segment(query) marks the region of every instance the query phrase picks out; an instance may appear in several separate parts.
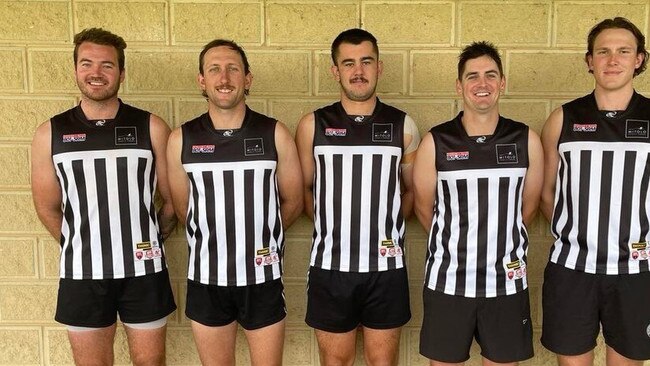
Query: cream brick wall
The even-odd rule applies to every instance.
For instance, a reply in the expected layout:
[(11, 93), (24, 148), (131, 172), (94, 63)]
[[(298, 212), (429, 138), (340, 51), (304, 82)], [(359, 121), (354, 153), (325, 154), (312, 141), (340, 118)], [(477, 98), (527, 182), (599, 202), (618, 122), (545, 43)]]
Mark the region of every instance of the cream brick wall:
[[(0, 365), (60, 365), (73, 364), (64, 328), (53, 321), (58, 277), (58, 246), (37, 220), (31, 201), (29, 169), (30, 140), (37, 125), (51, 116), (75, 105), (79, 99), (72, 68), (72, 36), (84, 27), (102, 26), (123, 36), (129, 44), (126, 59), (127, 76), (120, 95), (126, 101), (162, 116), (173, 127), (205, 111), (206, 105), (196, 86), (197, 60), (201, 46), (215, 37), (231, 38), (243, 45), (249, 56), (254, 77), (249, 106), (284, 121), (293, 132), (301, 115), (338, 98), (338, 87), (330, 75), (329, 44), (339, 32), (350, 27), (362, 27), (374, 33), (379, 40), (385, 71), (378, 88), (381, 98), (411, 113), (422, 132), (454, 116), (461, 107), (455, 94), (456, 58), (461, 47), (475, 40), (491, 40), (501, 48), (508, 85), (500, 107), (503, 115), (529, 123), (538, 133), (551, 110), (566, 101), (589, 92), (594, 83), (582, 60), (587, 30), (601, 18), (625, 15), (648, 34), (650, 6), (646, 0), (489, 0), (241, 0), (126, 0), (70, 0), (0, 1), (0, 167), (0, 331)], [(302, 217), (288, 232), (285, 281), (288, 310), (285, 361), (287, 365), (317, 365), (318, 355), (315, 337), (304, 321), (306, 307), (305, 288), (311, 233), (310, 221)], [(180, 228), (167, 243), (170, 272), (179, 310), (170, 317), (167, 345), (169, 365), (194, 365), (199, 363), (184, 310), (186, 244)], [(428, 362), (418, 354), (419, 327), (422, 317), (421, 295), (426, 235), (413, 219), (408, 224), (408, 254), (413, 318), (403, 330), (400, 359), (401, 365), (424, 365)], [(523, 365), (539, 366), (553, 364), (554, 357), (540, 346), (542, 275), (551, 241), (547, 223), (539, 217), (530, 229), (529, 273), (536, 356)], [(124, 332), (119, 329), (115, 345), (117, 365), (130, 363)], [(238, 364), (249, 364), (243, 333), (238, 334)], [(650, 72), (636, 79), (636, 89), (650, 95)], [(478, 349), (475, 344), (469, 365), (479, 365)], [(597, 351), (598, 364), (602, 364), (604, 347), (601, 339)], [(357, 364), (363, 364), (359, 351)]]

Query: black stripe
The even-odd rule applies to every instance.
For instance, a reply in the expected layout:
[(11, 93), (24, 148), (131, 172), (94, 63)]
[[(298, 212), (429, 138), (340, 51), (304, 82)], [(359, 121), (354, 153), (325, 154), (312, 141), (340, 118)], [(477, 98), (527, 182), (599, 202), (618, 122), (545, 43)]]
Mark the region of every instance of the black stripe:
[[(359, 268), (360, 244), (361, 229), (366, 230), (360, 226), (361, 218), (361, 197), (362, 179), (361, 174), (353, 174), (356, 172), (363, 172), (363, 156), (359, 154), (355, 154), (352, 158), (352, 171), (351, 194), (352, 198), (351, 202), (350, 223), (350, 227), (351, 227), (349, 244), (350, 252), (350, 272), (358, 272)], [(335, 169), (335, 171), (339, 171), (342, 169)], [(333, 192), (341, 192), (336, 190)], [(359, 228), (359, 230), (355, 230), (355, 228)]]
[[(514, 215), (512, 228), (513, 248), (510, 254), (510, 262), (518, 260), (518, 257), (516, 251), (521, 244), (520, 240), (518, 222), (521, 218), (520, 212), (521, 213), (519, 200), (522, 192), (523, 178), (519, 177), (517, 179), (515, 194), (514, 197)], [(516, 292), (518, 293), (524, 290), (523, 278), (515, 280), (515, 284)], [(527, 246), (527, 242), (525, 239), (522, 247), (525, 252)], [(525, 264), (526, 258), (525, 253), (523, 260)]]
[[(394, 199), (397, 189), (397, 180), (399, 179), (398, 158), (397, 156), (392, 156), (390, 165), (389, 178), (387, 187), (386, 208), (387, 216), (386, 214), (385, 233), (386, 237), (392, 239), (402, 247), (403, 251), (402, 259), (404, 260), (405, 256), (404, 239), (398, 234), (397, 238), (392, 237), (394, 229), (399, 233), (403, 224), (403, 218), (400, 206), (398, 210), (397, 225), (395, 225), (393, 216), (394, 206), (393, 208)], [(396, 258), (388, 258), (387, 265), (388, 269), (394, 269), (397, 267), (396, 262)], [(401, 192), (397, 192), (398, 196)]]
[[(441, 180), (443, 190), (442, 194), (443, 198), (443, 202), (445, 206), (445, 210), (443, 222), (447, 223), (443, 228), (441, 241), (443, 252), (442, 260), (437, 275), (436, 290), (444, 292), (447, 278), (446, 273), (450, 265), (450, 257), (449, 242), (451, 234), (450, 225), (451, 227), (451, 203), (449, 185), (447, 180)], [(431, 244), (432, 252), (435, 252), (436, 244), (437, 243), (434, 236)]]
[(114, 278), (112, 247), (112, 241), (110, 215), (108, 204), (109, 201), (108, 192), (106, 170), (106, 159), (103, 158), (99, 159), (95, 159), (94, 162), (96, 181), (96, 185), (98, 212), (101, 244), (102, 260), (104, 278)]
[(477, 225), (477, 243), (476, 288), (477, 295), (486, 289), (487, 261), (488, 233), (489, 205), (489, 178), (479, 178), (477, 181), (478, 194), (477, 198), (478, 210), (478, 223), (485, 223)]
[[(382, 155), (376, 154), (372, 154), (371, 178), (370, 203), (369, 252), (369, 270), (373, 272), (378, 270), (379, 256), (378, 252), (379, 242), (379, 231), (377, 218), (379, 215), (379, 210), (381, 179), (381, 173)], [(390, 260), (394, 263), (394, 258), (387, 258)], [(390, 239), (390, 235), (386, 237)]]
[(588, 150), (584, 150), (580, 152), (579, 192), (578, 195), (578, 234), (576, 239), (579, 249), (578, 255), (576, 259), (576, 268), (581, 269), (586, 268), (586, 263), (588, 248), (587, 233), (588, 229), (589, 211), (589, 198), (591, 170), (592, 151)]
[[(201, 218), (201, 211), (199, 207), (199, 202), (198, 187), (193, 173), (189, 172), (187, 173), (191, 186), (192, 198), (192, 205), (189, 206), (195, 208), (189, 211), (186, 226), (189, 235), (194, 238), (194, 254), (195, 256), (193, 264), (188, 262), (188, 266), (191, 265), (194, 267), (194, 277), (191, 279), (198, 282), (201, 280), (201, 260), (200, 256), (203, 240), (203, 233), (200, 226)], [(213, 273), (217, 272), (210, 272), (209, 284), (216, 284), (216, 277), (213, 278)], [(191, 228), (190, 222), (197, 228), (193, 231)]]
[[(69, 238), (73, 238), (75, 235), (75, 219), (69, 198), (64, 203), (63, 218), (66, 222), (70, 231)], [(63, 254), (65, 259), (64, 262), (64, 278), (72, 278), (73, 270), (73, 248), (71, 239)], [(70, 189), (67, 175), (66, 174), (62, 163), (58, 163), (58, 169), (63, 181), (63, 189), (66, 193), (66, 197), (70, 193)], [(66, 239), (62, 231), (60, 241), (60, 246), (63, 246), (66, 241)]]
[[(314, 242), (317, 252), (314, 262), (314, 266), (320, 268), (323, 266), (323, 259), (325, 247), (325, 239), (328, 234), (327, 229), (327, 223), (326, 219), (327, 215), (325, 194), (326, 188), (325, 159), (324, 155), (319, 155), (318, 157), (320, 169), (316, 169), (316, 172), (314, 180), (319, 179), (319, 190), (313, 189), (314, 197), (314, 203), (318, 202), (318, 212), (314, 211), (314, 219), (317, 214), (320, 222), (320, 238), (318, 242)], [(313, 237), (316, 239), (316, 229), (314, 229)], [(316, 208), (316, 203), (313, 207)]]
[(119, 157), (116, 159), (118, 192), (117, 202), (119, 202), (119, 207), (121, 222), (121, 235), (123, 250), (123, 256), (125, 273), (128, 276), (135, 274), (133, 240), (131, 230), (131, 210), (129, 196), (128, 180), (130, 175), (128, 165), (128, 161), (126, 157)]
[[(150, 238), (150, 228), (148, 207), (145, 203), (144, 195), (145, 187), (145, 172), (147, 164), (147, 159), (140, 157), (138, 160), (137, 177), (139, 200), (139, 208), (140, 228), (143, 242), (149, 241), (152, 246), (151, 240), (155, 240), (155, 238)], [(153, 260), (144, 260), (145, 273), (150, 274), (155, 272), (154, 264)]]
[(469, 216), (468, 187), (467, 189), (467, 179), (460, 179), (455, 181), (458, 194), (459, 227), (459, 236), (457, 250), (457, 255), (458, 267), (456, 271), (456, 282), (455, 295), (461, 296), (465, 294), (466, 284), (466, 270), (467, 266), (468, 238)]
[[(567, 239), (570, 232), (573, 226), (573, 200), (571, 186), (572, 188), (572, 182), (571, 175), (568, 171), (571, 164), (571, 152), (564, 152), (564, 158), (566, 162), (566, 167), (562, 163), (560, 170), (562, 174), (558, 183), (564, 186), (563, 180), (566, 179), (566, 199), (559, 202), (566, 202), (566, 210), (567, 220), (565, 224), (559, 232), (562, 233), (557, 237), (561, 238), (561, 250), (557, 260), (557, 264), (562, 265), (566, 265), (568, 256), (570, 252), (571, 244)], [(556, 208), (555, 220), (559, 217), (559, 213)], [(559, 192), (563, 192), (562, 188)]]
[(82, 279), (92, 279), (93, 268), (90, 235), (89, 219), (88, 214), (90, 210), (89, 205), (86, 186), (85, 174), (82, 160), (72, 161), (72, 169), (74, 173), (75, 185), (76, 183), (79, 202), (80, 222), (79, 236), (81, 241), (81, 247), (82, 251), (81, 255), (82, 269)]
[(509, 178), (505, 177), (500, 177), (499, 180), (497, 204), (497, 212), (494, 213), (497, 215), (497, 227), (501, 229), (497, 233), (496, 259), (498, 258), (495, 264), (497, 291), (497, 296), (502, 296), (507, 294), (505, 285), (506, 281), (506, 273), (502, 261), (500, 259), (505, 257), (506, 253), (506, 231), (508, 220), (508, 210), (509, 204), (508, 200), (509, 184)]
[[(646, 162), (640, 185), (639, 209), (640, 225), (640, 235), (638, 241), (647, 243), (648, 238), (649, 226), (648, 213), (646, 210), (646, 206), (648, 198), (650, 175), (650, 153), (646, 157)], [(640, 271), (645, 272), (649, 271), (649, 264), (647, 260), (639, 263), (640, 267)]]
[[(275, 201), (275, 218), (273, 230), (273, 238), (275, 238), (277, 242), (277, 246), (276, 250), (280, 258), (280, 262), (277, 264), (282, 274), (282, 260), (284, 252), (284, 248), (283, 244), (284, 238), (281, 217), (279, 197), (279, 194), (276, 182), (276, 177), (275, 170), (266, 169), (265, 173), (265, 177), (268, 173), (268, 178), (265, 178), (265, 181), (264, 191), (269, 193), (269, 202)], [(273, 280), (273, 274), (272, 267), (269, 267), (265, 272), (266, 280)], [(274, 199), (270, 198), (271, 189), (274, 195)], [(266, 215), (264, 220), (269, 221), (270, 217)]]
[[(244, 264), (246, 275), (246, 284), (255, 282), (255, 265), (254, 260), (256, 256), (255, 227), (255, 204), (254, 170), (250, 169), (246, 169), (243, 173), (243, 187), (239, 187), (243, 190), (244, 230), (245, 256), (246, 260)], [(264, 191), (263, 202), (264, 217), (268, 217), (268, 208), (269, 200)], [(226, 211), (226, 216), (236, 216), (236, 212)], [(262, 247), (268, 247), (268, 240), (262, 239)], [(263, 225), (263, 232), (269, 232), (267, 225)], [(237, 242), (228, 242), (228, 244), (235, 246)]]
[[(225, 220), (227, 256), (227, 266), (226, 270), (228, 282), (229, 285), (236, 285), (237, 281), (236, 260), (236, 234), (235, 215), (225, 215)], [(226, 213), (235, 212), (234, 191), (234, 176), (232, 171), (223, 171), (224, 191), (224, 209)]]
[[(632, 202), (634, 181), (636, 177), (635, 172), (636, 151), (625, 151), (623, 175), (622, 180), (622, 186), (621, 209), (619, 223), (619, 243), (629, 243), (630, 239), (632, 212)], [(629, 274), (629, 263), (630, 253), (628, 245), (619, 245), (619, 274)]]
[(600, 193), (599, 197), (600, 207), (596, 208), (599, 214), (599, 220), (597, 240), (596, 267), (598, 271), (603, 270), (606, 274), (608, 255), (609, 233), (609, 224), (611, 200), (612, 187), (613, 151), (604, 151), (602, 156), (601, 171)]
[[(341, 209), (341, 199), (333, 199), (333, 221), (331, 231), (332, 240), (331, 259), (331, 268), (341, 268)], [(332, 179), (333, 184), (332, 189), (332, 194), (334, 197), (339, 196), (342, 190), (342, 164), (343, 156), (340, 154), (336, 154), (332, 156), (333, 163), (332, 166), (333, 170)], [(323, 204), (325, 204), (325, 197), (329, 188), (325, 184), (320, 192)], [(328, 234), (323, 230), (322, 234), (325, 238)], [(326, 221), (327, 215), (322, 216), (322, 220)], [(326, 169), (322, 172), (326, 175)]]
[[(218, 250), (217, 234), (215, 229), (217, 212), (216, 210), (215, 185), (212, 171), (203, 171), (202, 174), (204, 196), (206, 209), (204, 213), (206, 226), (208, 231), (207, 243), (207, 256), (202, 255), (200, 251), (195, 252), (198, 257), (199, 269), (202, 261), (207, 261), (209, 284), (217, 285), (218, 281), (218, 259), (221, 254)], [(197, 194), (197, 205), (199, 199)], [(230, 277), (227, 277), (228, 281), (230, 281)], [(195, 207), (200, 207), (200, 203), (199, 205)]]

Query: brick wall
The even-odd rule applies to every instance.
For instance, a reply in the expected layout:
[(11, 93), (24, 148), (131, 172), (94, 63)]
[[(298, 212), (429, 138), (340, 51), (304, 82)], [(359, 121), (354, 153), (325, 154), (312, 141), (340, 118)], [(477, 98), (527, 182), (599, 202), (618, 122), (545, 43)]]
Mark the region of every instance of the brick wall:
[[(508, 86), (501, 103), (501, 114), (526, 122), (539, 132), (548, 113), (563, 102), (589, 92), (594, 84), (582, 60), (588, 28), (603, 18), (621, 15), (631, 19), (647, 34), (650, 6), (646, 0), (559, 1), (492, 1), (252, 0), (234, 1), (151, 0), (129, 1), (46, 0), (42, 1), (0, 1), (0, 168), (0, 314), (0, 365), (58, 365), (73, 364), (64, 328), (53, 321), (57, 285), (58, 247), (37, 220), (31, 201), (29, 169), (30, 141), (36, 126), (51, 116), (78, 103), (78, 91), (74, 83), (71, 45), (73, 34), (86, 27), (102, 26), (127, 39), (126, 80), (120, 93), (123, 100), (162, 116), (173, 128), (207, 109), (196, 84), (197, 60), (201, 46), (215, 37), (231, 38), (243, 45), (248, 53), (254, 78), (249, 105), (259, 111), (281, 119), (293, 130), (301, 115), (338, 98), (338, 87), (329, 74), (329, 44), (342, 29), (362, 26), (377, 35), (386, 69), (378, 87), (382, 99), (409, 112), (417, 122), (421, 132), (454, 116), (460, 107), (454, 88), (457, 54), (462, 46), (474, 40), (491, 40), (501, 48)], [(288, 232), (285, 280), (289, 314), (285, 347), (285, 365), (310, 365), (318, 363), (317, 346), (312, 331), (304, 325), (306, 269), (308, 264), (311, 230), (310, 222), (302, 217)], [(421, 294), (426, 236), (414, 219), (408, 225), (408, 252), (413, 318), (403, 331), (400, 359), (402, 365), (424, 365), (428, 362), (417, 353), (419, 328), (422, 316)], [(542, 275), (550, 244), (547, 223), (540, 217), (530, 229), (529, 276), (536, 356), (523, 365), (549, 365), (554, 357), (539, 345)], [(199, 364), (188, 323), (181, 310), (171, 316), (168, 334), (168, 360), (171, 365)], [(184, 310), (185, 278), (187, 251), (182, 232), (177, 232), (167, 244), (168, 258), (179, 309)], [(124, 332), (119, 329), (116, 344), (116, 363), (129, 364)], [(244, 336), (240, 333), (237, 356), (239, 365), (249, 364)], [(636, 89), (650, 95), (650, 77), (648, 72), (636, 81)], [(598, 364), (604, 363), (602, 341), (597, 349)], [(470, 365), (480, 364), (476, 346)]]

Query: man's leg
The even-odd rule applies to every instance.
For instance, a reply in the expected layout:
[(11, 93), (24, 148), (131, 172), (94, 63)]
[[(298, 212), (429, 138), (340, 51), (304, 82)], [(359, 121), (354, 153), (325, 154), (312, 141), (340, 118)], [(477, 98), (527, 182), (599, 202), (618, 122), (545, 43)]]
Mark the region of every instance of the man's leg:
[(328, 332), (316, 329), (315, 332), (319, 347), (319, 356), (321, 365), (328, 366), (339, 366), (352, 365), (355, 359), (356, 343), (356, 337), (357, 329), (355, 328), (354, 330), (343, 333), (338, 333)]
[(114, 360), (113, 345), (116, 328), (115, 324), (104, 328), (82, 329), (72, 327), (68, 329), (68, 336), (71, 346), (75, 363), (78, 366), (94, 366), (113, 365)]
[(633, 360), (626, 357), (622, 355), (616, 351), (611, 347), (607, 346), (606, 351), (606, 366), (642, 366), (644, 361)]
[[(137, 324), (129, 325), (125, 324), (124, 326), (127, 336), (129, 346), (129, 350), (132, 363), (136, 366), (162, 366), (166, 364), (166, 353), (165, 349), (166, 329), (166, 318), (161, 326), (148, 328)], [(152, 322), (148, 324), (154, 324), (157, 322)]]
[(557, 355), (558, 366), (589, 366), (593, 365), (594, 354), (593, 350), (586, 353), (579, 355)]
[(195, 321), (191, 321), (194, 338), (202, 365), (207, 366), (235, 366), (235, 347), (237, 328), (237, 321), (224, 326), (206, 326)]
[(398, 361), (401, 327), (390, 329), (374, 329), (366, 327), (363, 327), (364, 353), (366, 364), (370, 366), (382, 366), (397, 365)]
[(251, 330), (244, 330), (248, 342), (251, 359), (251, 365), (255, 366), (259, 365), (274, 366), (278, 366), (282, 365), (283, 350), (285, 331), (285, 321), (284, 319), (276, 323), (262, 328)]

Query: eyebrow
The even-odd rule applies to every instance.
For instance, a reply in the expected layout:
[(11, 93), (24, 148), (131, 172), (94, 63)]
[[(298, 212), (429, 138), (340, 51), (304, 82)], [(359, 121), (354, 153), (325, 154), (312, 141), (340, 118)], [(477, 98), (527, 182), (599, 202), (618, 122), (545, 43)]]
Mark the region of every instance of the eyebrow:
[[(374, 61), (376, 59), (372, 56), (365, 56), (361, 58), (361, 61), (372, 60)], [(353, 62), (356, 60), (352, 58), (348, 58), (340, 61), (340, 63)]]
[[(480, 73), (477, 71), (473, 71), (475, 72), (468, 72), (464, 77), (472, 76), (477, 75)], [(499, 75), (499, 74), (498, 70), (489, 70), (484, 73), (486, 74), (494, 74)]]
[[(82, 58), (78, 60), (78, 63), (85, 62), (93, 62), (93, 60), (86, 58)], [(101, 64), (106, 64), (115, 65), (114, 61), (106, 60), (104, 61), (100, 61)]]

